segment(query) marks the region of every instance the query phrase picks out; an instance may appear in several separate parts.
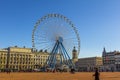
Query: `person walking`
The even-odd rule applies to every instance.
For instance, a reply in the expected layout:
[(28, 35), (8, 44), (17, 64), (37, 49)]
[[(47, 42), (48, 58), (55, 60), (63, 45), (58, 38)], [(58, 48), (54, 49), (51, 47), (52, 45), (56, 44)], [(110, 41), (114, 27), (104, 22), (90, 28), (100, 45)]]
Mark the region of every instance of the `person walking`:
[(99, 79), (100, 73), (98, 72), (98, 68), (95, 68), (95, 72), (93, 76), (95, 76), (95, 80), (101, 80)]

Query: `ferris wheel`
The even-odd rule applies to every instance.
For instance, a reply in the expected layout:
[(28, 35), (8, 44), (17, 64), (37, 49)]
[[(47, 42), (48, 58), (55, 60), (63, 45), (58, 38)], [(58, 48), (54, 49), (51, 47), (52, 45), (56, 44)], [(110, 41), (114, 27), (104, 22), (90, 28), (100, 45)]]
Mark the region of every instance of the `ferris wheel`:
[[(53, 53), (51, 52), (55, 50), (53, 50), (56, 44), (57, 45), (58, 45), (62, 43), (62, 47), (63, 45), (68, 54), (71, 60), (72, 56), (72, 53), (73, 47), (76, 47), (77, 53), (79, 56), (80, 48), (80, 40), (79, 35), (76, 28), (72, 22), (67, 18), (64, 16), (60, 14), (49, 14), (45, 16), (44, 16), (36, 22), (35, 26), (34, 27), (32, 34), (32, 44), (33, 50), (39, 50), (37, 51), (44, 50), (48, 52), (49, 53)], [(59, 43), (57, 43), (58, 41)]]
[(54, 46), (57, 39), (57, 38), (62, 37), (63, 39), (63, 44), (66, 49), (68, 52), (71, 58), (71, 56), (72, 50), (74, 46), (75, 46), (78, 53), (79, 55), (80, 49), (80, 40), (79, 35), (75, 26), (74, 25), (69, 19), (62, 15), (58, 14), (49, 14), (45, 16), (44, 16), (36, 22), (36, 23), (33, 30), (32, 35), (32, 45), (33, 49), (42, 50), (48, 50), (46, 51), (51, 52), (53, 47)]

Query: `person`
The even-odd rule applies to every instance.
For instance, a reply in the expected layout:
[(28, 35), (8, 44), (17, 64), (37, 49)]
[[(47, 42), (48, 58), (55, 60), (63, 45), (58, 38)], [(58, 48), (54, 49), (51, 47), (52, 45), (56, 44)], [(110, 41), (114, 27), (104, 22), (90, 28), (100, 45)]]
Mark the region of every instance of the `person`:
[(74, 74), (75, 73), (75, 69), (73, 68), (71, 68), (71, 73)]
[(95, 80), (99, 80), (100, 73), (98, 72), (98, 68), (95, 68), (95, 74), (92, 76), (95, 76)]

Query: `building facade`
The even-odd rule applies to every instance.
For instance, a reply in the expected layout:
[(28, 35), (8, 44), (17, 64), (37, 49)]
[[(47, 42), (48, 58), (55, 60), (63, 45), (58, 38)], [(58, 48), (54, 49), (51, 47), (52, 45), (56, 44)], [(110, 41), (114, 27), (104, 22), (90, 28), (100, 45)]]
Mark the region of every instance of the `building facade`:
[[(16, 46), (14, 47), (10, 47), (3, 49), (0, 50), (0, 71), (5, 71), (6, 69), (10, 69), (12, 71), (20, 71), (33, 70), (37, 68), (43, 67), (45, 64), (49, 56), (49, 54), (46, 49), (45, 51), (42, 50), (34, 52), (33, 53), (32, 48), (24, 48), (26, 47), (21, 48)], [(59, 53), (58, 55), (56, 55), (57, 60), (59, 63), (60, 57)]]
[(120, 52), (116, 52), (115, 55), (115, 61), (116, 71), (120, 71)]
[(110, 65), (115, 64), (115, 58), (114, 58), (116, 51), (112, 52), (106, 52), (105, 48), (104, 47), (102, 55), (103, 61), (103, 65)]
[(119, 51), (107, 52), (106, 51), (104, 47), (103, 51), (102, 56), (103, 61), (104, 71), (119, 71), (119, 69), (120, 65), (119, 67), (120, 61), (120, 52)]
[(76, 49), (75, 48), (74, 46), (72, 53), (72, 59), (73, 63), (76, 63), (78, 60), (78, 54)]
[(78, 69), (78, 71), (94, 71), (95, 66), (96, 67), (100, 68), (98, 67), (102, 66), (102, 57), (89, 57), (87, 58), (82, 58), (78, 59), (78, 62), (77, 60), (76, 65)]
[(35, 52), (33, 53), (31, 48), (26, 48), (14, 47), (10, 47), (5, 49), (0, 50), (0, 70), (3, 71), (7, 69), (9, 69), (15, 71), (15, 70), (19, 71), (24, 70), (22, 71), (28, 70), (32, 70), (39, 67), (43, 66), (43, 65), (47, 59), (49, 55), (47, 52)]
[(1, 49), (0, 52), (0, 70), (6, 68), (7, 60), (7, 55), (8, 51), (5, 49)]

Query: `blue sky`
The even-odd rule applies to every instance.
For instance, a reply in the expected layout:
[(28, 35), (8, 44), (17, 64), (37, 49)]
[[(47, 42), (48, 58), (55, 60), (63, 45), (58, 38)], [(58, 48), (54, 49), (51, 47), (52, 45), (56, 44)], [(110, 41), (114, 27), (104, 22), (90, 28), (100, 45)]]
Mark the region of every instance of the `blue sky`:
[(27, 47), (32, 47), (31, 37), (32, 33), (33, 27), (38, 19), (39, 19), (43, 16), (50, 13), (57, 13), (62, 14), (71, 20), (75, 25), (78, 30), (80, 37), (81, 44), (81, 48), (80, 52), (79, 57), (101, 56), (103, 48), (104, 47), (106, 47), (106, 50), (109, 51), (119, 50), (120, 52), (120, 0), (0, 0), (0, 48), (3, 48), (11, 46), (17, 45), (21, 47), (25, 45)]

